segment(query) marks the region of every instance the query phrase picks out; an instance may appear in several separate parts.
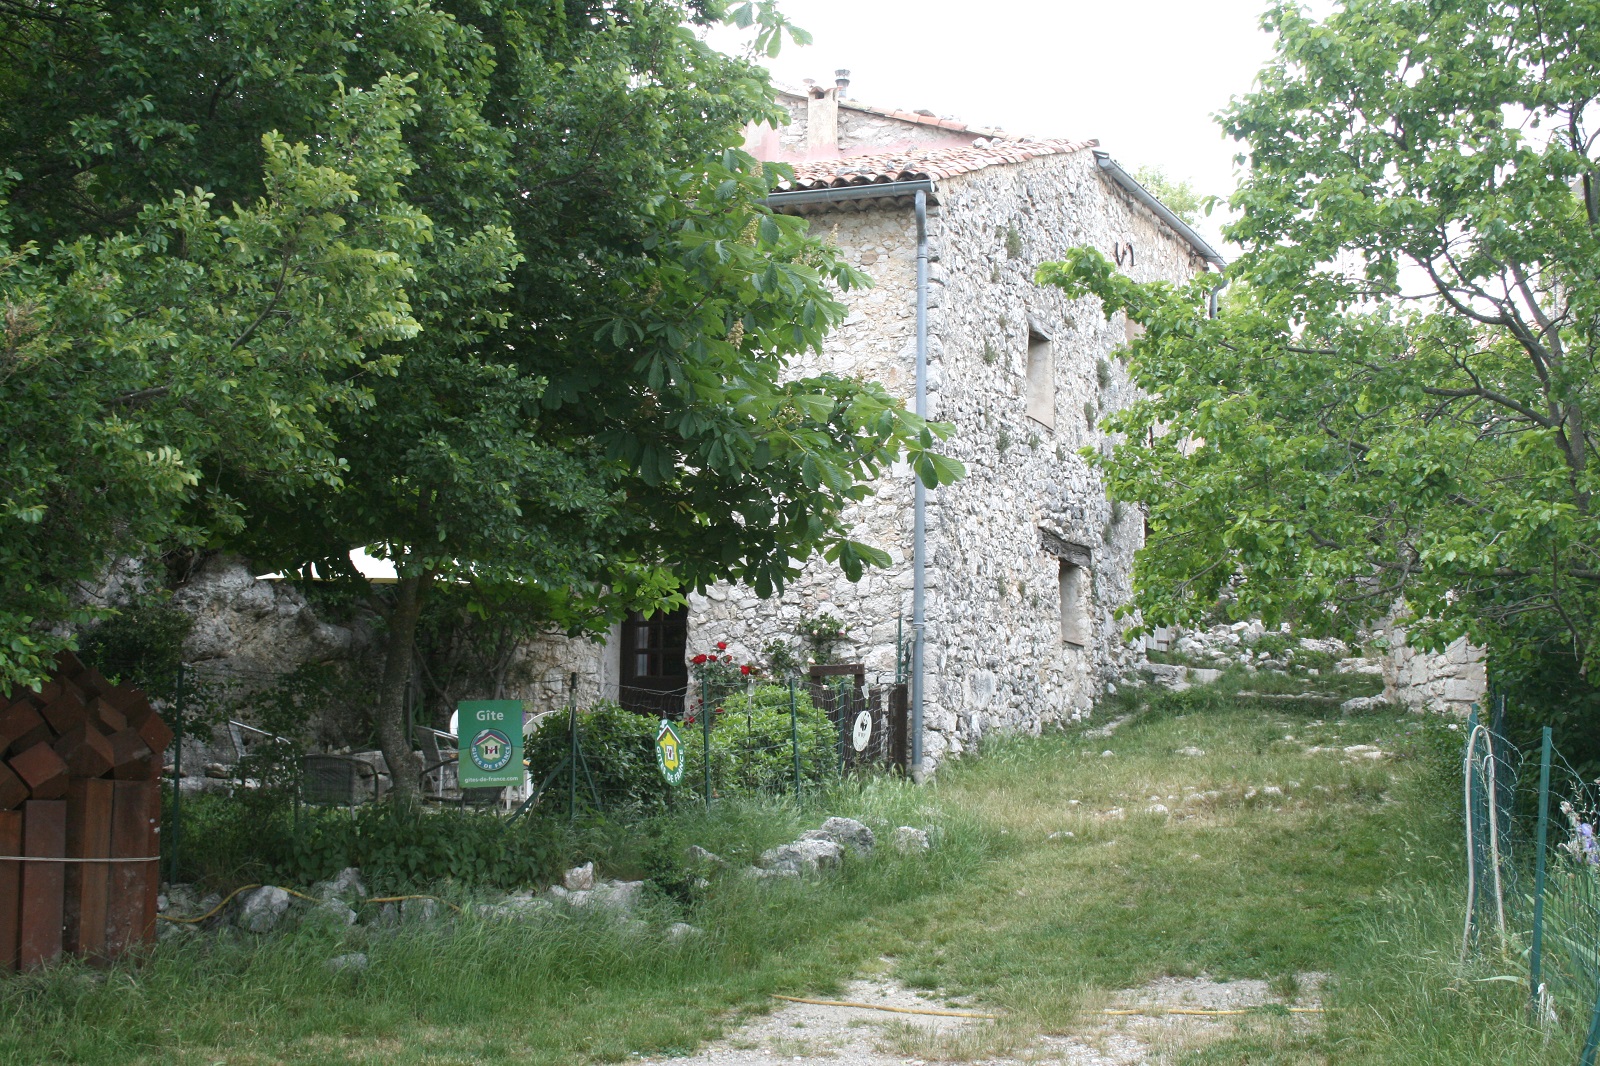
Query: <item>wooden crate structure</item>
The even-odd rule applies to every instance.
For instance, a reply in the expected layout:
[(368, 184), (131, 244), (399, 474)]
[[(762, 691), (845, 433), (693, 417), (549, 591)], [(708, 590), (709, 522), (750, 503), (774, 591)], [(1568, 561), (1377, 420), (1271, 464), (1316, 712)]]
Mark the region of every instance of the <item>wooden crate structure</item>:
[(159, 874), (161, 811), (160, 775), (173, 735), (140, 690), (111, 683), (69, 653), (61, 654), (52, 678), (38, 692), (23, 690), (0, 696), (0, 972), (34, 969), (69, 954), (95, 960), (112, 960), (136, 945), (154, 941)]

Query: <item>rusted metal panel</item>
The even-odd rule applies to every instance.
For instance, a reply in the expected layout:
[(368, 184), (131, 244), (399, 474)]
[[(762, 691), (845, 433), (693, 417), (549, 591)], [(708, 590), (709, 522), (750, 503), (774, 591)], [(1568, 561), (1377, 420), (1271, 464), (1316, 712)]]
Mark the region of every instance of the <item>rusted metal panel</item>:
[[(22, 864), (20, 904), (19, 968), (25, 971), (53, 962), (60, 957), (63, 945), (63, 914), (65, 863), (27, 861)], [(28, 859), (65, 857), (67, 803), (63, 800), (35, 800), (23, 805), (23, 852)]]
[(109, 740), (88, 722), (84, 722), (60, 737), (54, 744), (54, 748), (67, 765), (70, 777), (74, 779), (99, 779), (111, 771), (114, 761), (114, 753)]
[(142, 860), (111, 862), (105, 949), (108, 957), (114, 958), (137, 944), (153, 939), (158, 881), (158, 861), (153, 861), (159, 854), (160, 786), (152, 781), (112, 781), (111, 858)]
[(19, 856), (23, 854), (23, 813), (19, 810), (0, 811), (0, 973), (14, 971), (18, 962), (21, 880), (22, 863), (5, 861), (4, 856)]
[[(82, 863), (68, 865), (64, 909), (64, 946), (68, 952), (90, 958), (101, 956), (105, 950), (108, 895), (110, 875), (109, 864)], [(70, 783), (67, 798), (67, 855), (76, 858), (103, 858), (110, 855), (113, 796), (113, 783), (105, 780), (75, 780)]]
[(48, 743), (41, 742), (13, 756), (8, 761), (11, 769), (28, 787), (33, 800), (56, 800), (65, 795), (69, 777), (67, 765)]

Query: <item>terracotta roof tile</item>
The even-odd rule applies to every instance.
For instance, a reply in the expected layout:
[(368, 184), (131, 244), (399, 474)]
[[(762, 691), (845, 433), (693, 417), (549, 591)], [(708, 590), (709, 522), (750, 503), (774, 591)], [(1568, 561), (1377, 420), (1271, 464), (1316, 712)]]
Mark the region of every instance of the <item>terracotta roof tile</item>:
[(1096, 147), (1099, 141), (1041, 140), (979, 140), (970, 146), (939, 148), (911, 148), (890, 154), (849, 156), (837, 159), (793, 164), (794, 180), (783, 187), (801, 189), (846, 186), (921, 179), (937, 180), (1002, 164), (1018, 163), (1042, 156), (1070, 154)]

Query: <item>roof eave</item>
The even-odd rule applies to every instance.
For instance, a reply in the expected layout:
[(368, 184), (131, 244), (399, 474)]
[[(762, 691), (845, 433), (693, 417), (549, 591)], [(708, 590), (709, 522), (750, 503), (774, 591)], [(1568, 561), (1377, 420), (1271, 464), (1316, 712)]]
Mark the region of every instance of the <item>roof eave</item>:
[(1198, 254), (1206, 261), (1221, 270), (1226, 269), (1226, 261), (1192, 228), (1162, 203), (1131, 175), (1112, 159), (1107, 152), (1096, 150), (1094, 154), (1098, 165), (1112, 180), (1155, 214), (1172, 229)]
[(766, 204), (776, 211), (794, 210), (809, 207), (822, 207), (856, 201), (891, 199), (911, 197), (920, 192), (927, 194), (930, 205), (936, 204), (934, 180), (920, 179), (774, 191), (766, 197)]

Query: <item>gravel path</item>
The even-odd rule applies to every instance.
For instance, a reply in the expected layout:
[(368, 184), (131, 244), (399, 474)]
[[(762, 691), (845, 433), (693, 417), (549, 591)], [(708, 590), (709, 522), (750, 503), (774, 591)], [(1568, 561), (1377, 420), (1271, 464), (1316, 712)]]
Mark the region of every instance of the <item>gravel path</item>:
[[(1081, 1032), (1039, 1038), (1024, 1048), (1007, 1047), (1003, 1031), (988, 1021), (784, 1002), (781, 1006), (689, 1057), (641, 1060), (649, 1066), (772, 1066), (777, 1063), (823, 1061), (841, 1066), (922, 1066), (933, 1061), (958, 1061), (990, 1066), (1056, 1063), (1066, 1066), (1155, 1066), (1169, 1060), (1169, 1051), (1218, 1039), (1260, 1016), (1203, 1017), (1161, 1014), (1125, 1016), (1087, 1015)], [(1178, 1008), (1235, 1009), (1280, 1002), (1261, 981), (1218, 982), (1203, 978), (1164, 978), (1112, 998), (1112, 1006), (1145, 1008), (1157, 1012)], [(881, 977), (854, 981), (842, 993), (827, 998), (909, 1008), (951, 1009), (950, 1004)], [(1322, 974), (1302, 974), (1299, 1006), (1314, 1006)], [(1317, 1015), (1295, 1015), (1293, 1025), (1314, 1025)], [(981, 1006), (958, 1008), (982, 1012)]]

